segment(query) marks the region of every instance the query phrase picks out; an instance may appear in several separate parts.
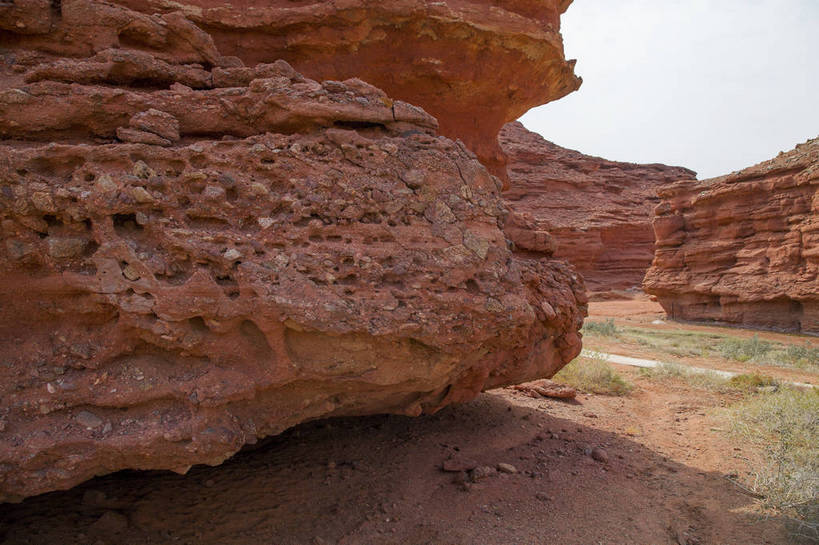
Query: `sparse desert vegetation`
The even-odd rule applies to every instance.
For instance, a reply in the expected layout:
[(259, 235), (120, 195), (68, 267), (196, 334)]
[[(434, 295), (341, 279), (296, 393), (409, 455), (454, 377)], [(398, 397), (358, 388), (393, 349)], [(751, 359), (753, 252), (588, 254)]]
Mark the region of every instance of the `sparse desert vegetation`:
[(774, 392), (753, 395), (726, 410), (731, 426), (731, 433), (738, 439), (753, 444), (764, 452), (764, 463), (759, 467), (755, 468), (749, 486), (761, 496), (766, 506), (786, 515), (792, 519), (791, 529), (796, 536), (819, 541), (819, 391), (815, 389), (803, 390), (784, 388)]
[(600, 358), (581, 356), (572, 361), (553, 377), (555, 381), (567, 384), (586, 392), (607, 395), (620, 396), (628, 394), (634, 386), (628, 382), (607, 363)]
[(726, 392), (733, 391), (753, 391), (763, 388), (777, 387), (778, 383), (775, 379), (767, 375), (761, 375), (757, 373), (744, 373), (729, 377), (725, 376), (713, 371), (695, 370), (685, 365), (668, 362), (664, 362), (654, 368), (642, 368), (638, 370), (642, 376), (655, 379), (663, 379), (682, 380), (694, 387)]
[[(584, 327), (586, 346), (605, 352), (651, 357), (673, 356), (672, 360), (653, 368), (630, 369), (621, 373), (634, 384), (633, 396), (659, 385), (702, 391), (702, 396), (717, 396), (719, 406), (708, 412), (707, 418), (714, 418), (711, 430), (733, 442), (747, 464), (745, 471), (738, 471), (729, 478), (757, 501), (763, 512), (760, 517), (774, 517), (784, 520), (789, 536), (795, 542), (819, 543), (819, 388), (792, 388), (787, 381), (795, 379), (814, 383), (819, 367), (819, 347), (814, 340), (801, 336), (764, 333), (733, 332), (724, 328), (660, 322), (650, 315), (638, 320), (626, 317), (621, 322), (603, 314), (586, 323)], [(727, 376), (716, 369), (729, 370), (739, 374)], [(701, 366), (714, 368), (705, 372)]]
[(615, 339), (625, 344), (632, 343), (677, 357), (694, 357), (723, 358), (730, 361), (801, 369), (809, 371), (819, 371), (819, 349), (808, 342), (795, 336), (793, 342), (787, 343), (765, 340), (756, 334), (749, 338), (729, 335), (721, 333), (711, 333), (680, 328), (672, 330), (618, 325), (610, 318), (600, 321), (587, 321), (582, 330), (588, 339), (598, 338)]

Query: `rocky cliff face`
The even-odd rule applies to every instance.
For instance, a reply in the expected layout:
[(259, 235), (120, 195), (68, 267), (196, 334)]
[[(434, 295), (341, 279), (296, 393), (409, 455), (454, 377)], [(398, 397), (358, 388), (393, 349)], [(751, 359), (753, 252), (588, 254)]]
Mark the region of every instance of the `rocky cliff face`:
[(17, 0), (0, 14), (0, 251), (0, 502), (71, 486), (89, 477), (127, 468), (185, 470), (195, 463), (219, 464), (245, 444), (314, 417), (391, 412), (415, 415), (474, 397), (482, 389), (553, 374), (580, 351), (579, 330), (585, 310), (583, 282), (562, 262), (510, 254), (502, 229), (505, 213), (499, 183), (464, 146), (439, 135), (431, 115), (358, 79), (318, 83), (301, 75), (284, 61), (260, 63), (261, 45), (242, 61), (222, 54), (218, 48), (242, 33), (272, 41), (277, 34), (245, 29), (209, 34), (203, 13), (192, 8), (150, 16), (128, 8), (125, 2)]
[(560, 147), (527, 130), (518, 122), (505, 125), (500, 134), (501, 146), (508, 155), (511, 186), (502, 194), (513, 213), (507, 225), (506, 234), (521, 250), (537, 250), (567, 260), (582, 274), (589, 289), (595, 291), (632, 288), (640, 285), (654, 255), (654, 236), (651, 225), (652, 210), (659, 200), (655, 192), (662, 184), (683, 179), (695, 180), (695, 173), (687, 169), (656, 164), (637, 164), (609, 161)]
[(730, 175), (698, 182), (689, 181), (672, 184), (660, 190), (661, 202), (656, 209), (654, 228), (657, 239), (657, 254), (645, 280), (645, 291), (656, 295), (670, 317), (685, 320), (713, 320), (745, 326), (788, 330), (819, 334), (819, 139), (813, 139), (771, 160)]
[[(505, 159), (497, 144), (497, 134), (504, 123), (512, 121), (531, 108), (559, 98), (579, 88), (580, 80), (573, 73), (574, 61), (565, 60), (560, 33), (560, 15), (568, 8), (571, 0), (451, 0), (432, 2), (425, 0), (346, 0), (340, 3), (323, 0), (245, 0), (240, 2), (221, 0), (115, 0), (117, 4), (148, 14), (182, 11), (188, 19), (206, 31), (222, 54), (239, 58), (249, 65), (284, 59), (306, 76), (317, 80), (359, 78), (381, 88), (392, 97), (420, 106), (439, 120), (441, 135), (462, 140), (494, 174), (505, 180)], [(117, 38), (120, 43), (138, 37), (137, 31), (113, 36), (78, 42), (86, 54), (109, 46)], [(215, 59), (215, 48), (198, 48)]]

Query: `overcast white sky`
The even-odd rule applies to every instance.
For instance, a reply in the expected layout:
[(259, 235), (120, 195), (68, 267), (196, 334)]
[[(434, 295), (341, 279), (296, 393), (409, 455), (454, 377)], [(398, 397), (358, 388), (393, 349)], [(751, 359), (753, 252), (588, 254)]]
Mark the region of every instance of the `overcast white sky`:
[(770, 158), (819, 134), (819, 0), (575, 0), (561, 21), (567, 58), (578, 58), (576, 73), (585, 79), (580, 90), (560, 100), (531, 110), (521, 120), (527, 127), (562, 146), (614, 160), (663, 163), (684, 166), (697, 171), (700, 179), (726, 174)]

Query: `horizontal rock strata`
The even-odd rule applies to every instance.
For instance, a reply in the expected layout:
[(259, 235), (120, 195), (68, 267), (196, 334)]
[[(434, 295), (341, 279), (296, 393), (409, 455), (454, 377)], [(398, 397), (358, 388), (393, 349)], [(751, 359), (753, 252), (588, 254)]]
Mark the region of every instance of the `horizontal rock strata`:
[(568, 261), (583, 275), (587, 286), (593, 292), (625, 289), (639, 287), (654, 255), (654, 235), (651, 225), (653, 209), (659, 201), (656, 192), (661, 185), (681, 179), (695, 179), (695, 173), (687, 169), (656, 164), (636, 164), (610, 161), (557, 146), (515, 122), (504, 126), (499, 141), (509, 157), (510, 187), (502, 194), (513, 213), (506, 230), (507, 235), (520, 249), (542, 251)]
[(685, 320), (711, 320), (744, 326), (819, 334), (819, 139), (813, 139), (776, 158), (726, 176), (698, 182), (679, 182), (662, 188), (654, 222), (658, 246), (655, 260), (645, 279), (645, 290), (656, 296), (670, 317)]
[[(559, 98), (579, 88), (580, 80), (573, 73), (574, 62), (564, 59), (559, 17), (568, 7), (571, 0), (450, 0), (434, 2), (423, 0), (347, 0), (339, 3), (322, 0), (250, 0), (238, 2), (223, 0), (111, 0), (104, 10), (92, 6), (94, 0), (65, 0), (62, 9), (64, 20), (72, 25), (56, 25), (64, 35), (60, 41), (49, 40), (49, 46), (74, 55), (88, 56), (112, 47), (164, 47), (160, 59), (216, 65), (228, 64), (240, 59), (249, 66), (284, 59), (306, 76), (318, 80), (342, 80), (357, 77), (382, 89), (392, 97), (420, 106), (439, 120), (441, 134), (463, 141), (493, 173), (505, 179), (505, 159), (497, 143), (497, 134), (504, 123), (512, 121), (531, 108)], [(135, 20), (125, 20), (125, 8), (134, 9)], [(29, 43), (39, 38), (28, 36)]]
[(4, 51), (0, 65), (0, 342), (0, 502), (79, 484), (89, 477), (128, 468), (185, 471), (194, 463), (218, 464), (246, 444), (311, 418), (390, 412), (415, 415), (472, 398), (483, 389), (548, 376), (577, 355), (585, 298), (582, 282), (564, 262), (511, 254), (502, 230), (506, 210), (499, 194), (500, 184), (463, 145), (436, 134), (436, 119), (358, 79), (318, 82), (303, 77), (284, 61), (248, 66), (220, 54), (209, 35), (179, 11), (152, 17), (113, 3), (63, 0), (61, 4), (21, 0), (0, 15)]

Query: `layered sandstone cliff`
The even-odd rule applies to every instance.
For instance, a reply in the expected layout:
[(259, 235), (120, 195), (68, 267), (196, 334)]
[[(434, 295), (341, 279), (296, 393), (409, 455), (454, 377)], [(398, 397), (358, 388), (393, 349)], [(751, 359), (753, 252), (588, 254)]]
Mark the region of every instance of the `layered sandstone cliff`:
[(506, 231), (508, 236), (520, 249), (545, 251), (570, 262), (584, 277), (586, 284), (591, 291), (620, 290), (639, 286), (654, 256), (654, 235), (651, 225), (652, 212), (658, 201), (656, 191), (663, 184), (682, 179), (695, 179), (695, 173), (687, 169), (656, 164), (636, 164), (610, 161), (557, 146), (515, 122), (506, 125), (500, 133), (500, 144), (509, 157), (510, 187), (502, 193), (512, 212)]
[[(230, 2), (226, 0), (112, 0), (117, 4), (148, 14), (180, 12), (210, 35), (218, 51), (252, 65), (284, 59), (306, 76), (317, 80), (359, 78), (384, 90), (389, 96), (420, 106), (439, 120), (441, 135), (462, 140), (494, 174), (505, 180), (505, 159), (498, 146), (497, 134), (504, 123), (514, 120), (533, 107), (562, 97), (578, 88), (581, 80), (573, 74), (574, 61), (565, 60), (560, 32), (560, 17), (572, 0), (350, 0), (330, 2), (323, 0), (279, 0)], [(110, 32), (96, 33), (74, 43), (83, 56), (110, 46), (113, 41), (121, 43), (139, 39), (139, 29), (114, 36)], [(216, 49), (199, 47), (200, 52), (209, 56), (207, 62), (218, 63)]]
[(656, 256), (645, 280), (645, 291), (656, 295), (670, 317), (685, 320), (712, 320), (750, 327), (770, 328), (819, 334), (819, 139), (813, 139), (773, 159), (729, 175), (708, 180), (678, 182), (662, 189), (654, 223), (657, 240)]
[[(218, 34), (193, 8), (150, 16), (127, 8), (126, 2), (18, 0), (0, 11), (0, 290), (0, 502), (74, 485), (89, 477), (127, 468), (185, 470), (195, 463), (219, 463), (246, 444), (314, 417), (392, 412), (415, 415), (474, 397), (482, 389), (550, 375), (577, 355), (585, 298), (582, 282), (563, 262), (511, 254), (502, 230), (506, 210), (499, 194), (500, 184), (463, 145), (437, 135), (437, 121), (429, 114), (358, 79), (317, 83), (284, 63), (226, 57), (218, 49), (239, 33), (274, 40), (278, 34), (244, 29)], [(428, 33), (422, 15), (414, 15), (417, 33)], [(450, 49), (462, 43), (449, 35)]]

